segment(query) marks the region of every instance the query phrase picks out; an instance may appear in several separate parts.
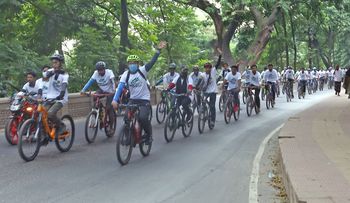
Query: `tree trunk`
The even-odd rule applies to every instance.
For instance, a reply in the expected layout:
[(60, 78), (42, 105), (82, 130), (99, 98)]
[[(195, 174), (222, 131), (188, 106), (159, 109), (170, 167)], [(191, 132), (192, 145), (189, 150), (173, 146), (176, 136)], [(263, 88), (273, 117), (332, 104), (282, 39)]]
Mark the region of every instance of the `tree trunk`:
[(295, 35), (295, 25), (293, 19), (293, 13), (291, 9), (289, 12), (290, 22), (292, 35), (293, 45), (293, 49), (294, 53), (293, 62), (294, 69), (296, 69), (297, 63), (297, 47)]
[(285, 14), (284, 12), (281, 12), (282, 20), (282, 24), (284, 32), (285, 49), (286, 59), (286, 67), (290, 66), (289, 65), (289, 53), (288, 40), (289, 42), (288, 37), (287, 27), (286, 23)]
[(127, 59), (126, 50), (128, 48), (130, 48), (130, 44), (128, 36), (128, 30), (129, 22), (127, 6), (127, 0), (121, 0), (120, 5), (121, 9), (120, 26), (121, 31), (120, 40), (120, 46), (119, 50), (120, 54), (119, 61), (119, 74), (122, 74), (125, 70), (126, 67), (127, 69), (126, 57)]

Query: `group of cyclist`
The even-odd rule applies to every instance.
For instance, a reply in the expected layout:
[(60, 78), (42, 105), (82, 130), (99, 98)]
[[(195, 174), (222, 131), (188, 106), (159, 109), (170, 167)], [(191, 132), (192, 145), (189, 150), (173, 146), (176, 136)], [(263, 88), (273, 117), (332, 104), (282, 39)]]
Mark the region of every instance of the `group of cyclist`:
[[(232, 109), (234, 113), (240, 111), (240, 93), (242, 90), (250, 93), (254, 99), (256, 113), (259, 113), (261, 108), (261, 99), (263, 99), (267, 91), (271, 93), (272, 104), (275, 104), (275, 98), (278, 96), (280, 83), (290, 85), (292, 97), (294, 97), (293, 90), (293, 84), (296, 80), (304, 94), (308, 84), (322, 86), (323, 84), (335, 82), (336, 95), (339, 95), (337, 83), (342, 80), (342, 74), (338, 65), (334, 71), (331, 67), (327, 70), (318, 70), (315, 68), (306, 70), (302, 68), (295, 73), (292, 67), (285, 67), (280, 74), (273, 64), (268, 64), (260, 74), (257, 65), (253, 64), (246, 68), (241, 75), (238, 65), (229, 66), (229, 64), (221, 61), (222, 57), (222, 51), (218, 49), (219, 56), (217, 61), (214, 66), (211, 62), (206, 62), (203, 67), (204, 71), (202, 73), (198, 65), (193, 66), (191, 73), (187, 66), (182, 66), (178, 74), (176, 70), (177, 66), (174, 62), (169, 65), (169, 70), (155, 85), (163, 84), (163, 91), (169, 93), (173, 92), (176, 97), (172, 97), (171, 102), (172, 109), (181, 106), (183, 110), (184, 120), (188, 122), (194, 118), (194, 108), (199, 108), (204, 96), (208, 104), (209, 118), (209, 129), (214, 128), (216, 119), (216, 102), (218, 90), (218, 84), (221, 86), (222, 94), (233, 97), (233, 104)], [(149, 72), (157, 61), (162, 49), (166, 47), (166, 42), (161, 41), (156, 49), (156, 52), (149, 63), (143, 64), (141, 59), (136, 55), (131, 55), (127, 57), (128, 68), (121, 76), (118, 84), (112, 70), (108, 69), (106, 63), (102, 61), (97, 62), (95, 66), (96, 69), (91, 77), (81, 90), (81, 94), (85, 94), (95, 82), (98, 87), (97, 93), (107, 95), (106, 106), (107, 113), (110, 117), (114, 116), (113, 109), (118, 109), (121, 102), (122, 96), (127, 88), (129, 93), (128, 104), (138, 106), (138, 120), (144, 133), (142, 137), (146, 145), (151, 145), (152, 141), (152, 127), (150, 117), (151, 110), (150, 105), (151, 94), (147, 77)], [(27, 82), (24, 86), (22, 91), (27, 93), (32, 92), (36, 93), (39, 99), (55, 100), (48, 108), (49, 119), (54, 123), (60, 131), (64, 131), (65, 127), (57, 116), (57, 112), (68, 102), (68, 93), (67, 89), (69, 76), (62, 68), (65, 60), (61, 54), (55, 54), (51, 57), (52, 67), (46, 66), (42, 67), (42, 73), (43, 77), (37, 80), (34, 72), (27, 73)], [(248, 95), (243, 93), (243, 98)]]

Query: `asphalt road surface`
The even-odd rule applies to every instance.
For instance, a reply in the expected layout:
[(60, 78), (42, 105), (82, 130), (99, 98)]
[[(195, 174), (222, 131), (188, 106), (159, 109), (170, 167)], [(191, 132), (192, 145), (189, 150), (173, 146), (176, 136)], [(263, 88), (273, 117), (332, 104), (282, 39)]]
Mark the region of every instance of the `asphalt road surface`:
[[(154, 142), (150, 156), (143, 159), (138, 149), (134, 149), (132, 157), (128, 165), (123, 167), (119, 165), (116, 156), (116, 136), (108, 140), (101, 130), (94, 144), (87, 144), (84, 137), (83, 120), (76, 121), (76, 140), (71, 150), (67, 153), (60, 153), (52, 142), (46, 147), (42, 147), (38, 156), (34, 161), (26, 163), (18, 156), (17, 147), (9, 146), (6, 142), (4, 137), (0, 135), (0, 202), (119, 202), (123, 203), (136, 202), (222, 202), (249, 202), (249, 183), (252, 170), (253, 160), (263, 139), (272, 131), (286, 121), (290, 116), (307, 108), (331, 95), (331, 90), (308, 96), (303, 100), (294, 99), (291, 103), (287, 103), (283, 96), (277, 99), (275, 108), (267, 111), (264, 104), (261, 113), (248, 118), (245, 112), (245, 105), (241, 105), (243, 109), (239, 122), (232, 120), (229, 125), (225, 124), (222, 113), (217, 113), (217, 122), (214, 130), (209, 131), (207, 127), (205, 133), (201, 135), (198, 132), (196, 119), (191, 137), (185, 139), (178, 130), (172, 143), (166, 144), (163, 134), (163, 125), (157, 125), (153, 119)], [(118, 119), (118, 132), (122, 119)]]

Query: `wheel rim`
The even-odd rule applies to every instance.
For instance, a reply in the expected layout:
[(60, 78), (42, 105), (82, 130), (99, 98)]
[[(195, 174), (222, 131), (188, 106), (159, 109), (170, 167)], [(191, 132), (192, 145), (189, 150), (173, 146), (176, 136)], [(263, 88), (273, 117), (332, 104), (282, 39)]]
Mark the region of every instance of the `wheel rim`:
[[(89, 117), (87, 118), (85, 128), (86, 140), (90, 143), (92, 143), (95, 139), (97, 134), (98, 126), (98, 121), (97, 124), (96, 121), (97, 117), (96, 113), (91, 113)], [(95, 122), (96, 123), (96, 127), (95, 124)]]
[(176, 123), (176, 116), (171, 113), (172, 114), (169, 114), (166, 120), (165, 134), (165, 138), (167, 142), (171, 142), (173, 140), (176, 129), (177, 128)]
[(185, 138), (186, 137), (190, 136), (191, 132), (192, 132), (193, 124), (193, 113), (190, 120), (190, 121), (187, 122), (186, 120), (185, 123), (182, 127), (182, 131)]
[(65, 152), (69, 151), (72, 146), (74, 141), (75, 129), (73, 120), (70, 116), (66, 115), (61, 118), (61, 123), (63, 123), (65, 127), (65, 129), (62, 134), (60, 134), (56, 133), (56, 135), (55, 142), (58, 148), (61, 152)]
[(123, 127), (120, 134), (118, 138), (117, 145), (117, 153), (118, 161), (123, 165), (127, 164), (130, 159), (132, 151), (132, 130), (127, 127)]
[(40, 142), (40, 138), (39, 133), (36, 133), (38, 129), (35, 128), (35, 122), (33, 121), (27, 121), (22, 127), (20, 134), (19, 147), (19, 151), (22, 158), (27, 161), (30, 161), (34, 159), (38, 151), (39, 144)]
[(200, 133), (203, 133), (205, 125), (205, 119), (204, 110), (200, 110), (198, 118), (198, 128)]
[(162, 102), (158, 104), (156, 110), (156, 117), (157, 121), (159, 124), (163, 122), (165, 118), (166, 114), (166, 104), (163, 102)]

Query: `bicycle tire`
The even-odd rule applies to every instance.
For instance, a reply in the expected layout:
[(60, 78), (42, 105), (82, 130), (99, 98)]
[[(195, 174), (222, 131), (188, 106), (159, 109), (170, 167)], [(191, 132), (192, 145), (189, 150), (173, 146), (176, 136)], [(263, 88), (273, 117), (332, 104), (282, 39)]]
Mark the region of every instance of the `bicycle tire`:
[(156, 111), (156, 119), (158, 123), (159, 124), (163, 123), (166, 117), (167, 111), (167, 107), (166, 103), (162, 100), (161, 102), (157, 104)]
[[(120, 132), (117, 139), (116, 148), (116, 153), (118, 161), (122, 166), (127, 165), (130, 160), (133, 148), (134, 137), (133, 136), (133, 131), (130, 125), (124, 125), (120, 131)], [(125, 145), (127, 150), (127, 154), (125, 158), (122, 157), (121, 153), (121, 149), (122, 145)]]
[(224, 95), (222, 94), (224, 94), (223, 92), (220, 96), (219, 101), (219, 111), (222, 112), (223, 112), (224, 106), (223, 108), (224, 104)]
[[(193, 127), (193, 119), (194, 121), (193, 116), (194, 118), (193, 114), (193, 112), (190, 120), (191, 121), (186, 121), (186, 119), (184, 119), (184, 125), (182, 125), (182, 133), (184, 137), (189, 137), (191, 134)], [(188, 131), (185, 130), (188, 128)]]
[(225, 105), (224, 118), (226, 124), (229, 124), (231, 120), (232, 114), (232, 106), (231, 101), (227, 101)]
[[(112, 111), (113, 116), (112, 114), (112, 116), (113, 120), (110, 120), (110, 118), (106, 119), (107, 120), (105, 124), (106, 125), (107, 122), (108, 124), (108, 128), (112, 123), (112, 127), (109, 129), (105, 126), (104, 131), (105, 129), (105, 135), (109, 138), (113, 137), (115, 134), (117, 124), (117, 120), (116, 113), (113, 109)], [(107, 117), (107, 114), (106, 115)]]
[(253, 102), (251, 97), (249, 96), (247, 99), (246, 110), (248, 118), (249, 117), (251, 116), (253, 107)]
[[(36, 158), (40, 150), (41, 145), (40, 144), (41, 138), (40, 127), (36, 126), (34, 131), (31, 129), (33, 125), (35, 125), (36, 124), (34, 119), (28, 119), (30, 120), (26, 120), (22, 125), (19, 131), (19, 134), (18, 150), (20, 156), (23, 160), (27, 162), (32, 161)], [(35, 143), (34, 144), (35, 149), (34, 152), (29, 155), (26, 153), (23, 146), (28, 140), (24, 140), (25, 136), (26, 135), (28, 130), (32, 133), (34, 132), (34, 136), (36, 134), (39, 129), (38, 136), (36, 139), (33, 139), (33, 135), (32, 135), (31, 142), (34, 140)]]
[(65, 130), (68, 131), (64, 133), (70, 133), (70, 136), (68, 136), (70, 139), (67, 146), (66, 147), (61, 144), (63, 143), (59, 141), (63, 140), (65, 143), (66, 141), (66, 136), (63, 138), (61, 138), (61, 134), (60, 136), (56, 130), (55, 143), (55, 144), (57, 148), (60, 152), (68, 152), (71, 148), (74, 142), (75, 136), (75, 127), (73, 119), (70, 115), (64, 115), (63, 117), (62, 115), (61, 121), (62, 123), (65, 119), (70, 123), (71, 127), (71, 130)]
[[(152, 147), (152, 143), (154, 142), (151, 142), (147, 144), (146, 143), (142, 141), (139, 145), (139, 149), (141, 154), (142, 154), (143, 157), (147, 157), (150, 153)], [(151, 129), (152, 131), (152, 128)]]
[[(16, 118), (11, 118), (6, 122), (4, 132), (5, 130), (5, 137), (7, 142), (11, 145), (17, 145), (18, 143), (18, 135), (20, 127), (21, 124), (19, 123), (18, 122)], [(11, 125), (16, 125), (16, 129), (14, 133), (12, 130), (13, 126)]]
[(88, 132), (92, 123), (90, 122), (92, 122), (91, 117), (94, 116), (96, 120), (97, 118), (98, 120), (97, 116), (97, 112), (93, 111), (91, 111), (87, 117), (86, 121), (85, 122), (85, 138), (86, 140), (89, 144), (94, 142), (97, 135), (98, 128), (99, 124), (99, 121), (97, 121), (97, 125), (95, 127), (94, 131), (92, 131), (92, 136), (89, 135), (89, 132)]
[(206, 120), (206, 115), (204, 114), (208, 114), (206, 112), (207, 110), (202, 108), (204, 107), (202, 106), (199, 107), (198, 122), (198, 129), (200, 134), (202, 134), (204, 131)]
[[(173, 115), (175, 114), (172, 112), (170, 112), (167, 117), (165, 122), (164, 133), (164, 137), (167, 143), (172, 142), (173, 139), (178, 126), (177, 125), (176, 118), (177, 120), (177, 115)], [(168, 131), (169, 129), (169, 133)]]

